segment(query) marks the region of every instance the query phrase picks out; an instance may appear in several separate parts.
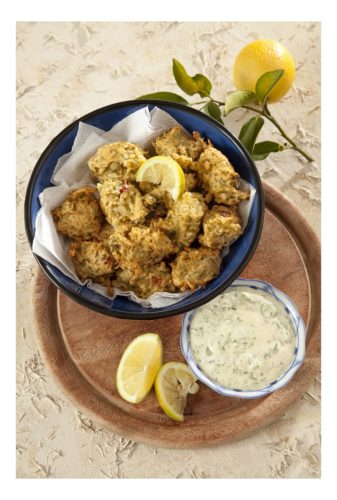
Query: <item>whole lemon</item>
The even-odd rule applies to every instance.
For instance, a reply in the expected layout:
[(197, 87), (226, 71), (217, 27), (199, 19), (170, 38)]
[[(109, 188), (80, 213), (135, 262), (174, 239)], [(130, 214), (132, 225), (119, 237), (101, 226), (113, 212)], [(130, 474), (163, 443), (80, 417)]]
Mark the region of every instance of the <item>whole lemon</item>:
[(284, 73), (267, 98), (269, 102), (279, 101), (289, 90), (295, 78), (295, 64), (292, 56), (286, 48), (280, 43), (274, 40), (256, 40), (244, 46), (235, 59), (233, 73), (235, 86), (240, 90), (244, 90), (255, 91), (256, 82), (263, 73), (279, 69), (283, 69)]

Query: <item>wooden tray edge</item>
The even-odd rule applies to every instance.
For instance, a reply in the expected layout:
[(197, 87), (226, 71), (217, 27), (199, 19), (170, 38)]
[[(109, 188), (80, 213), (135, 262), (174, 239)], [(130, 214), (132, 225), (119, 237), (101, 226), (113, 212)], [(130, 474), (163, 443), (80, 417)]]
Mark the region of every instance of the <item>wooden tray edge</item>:
[[(134, 425), (127, 425), (123, 431), (123, 435), (135, 441), (154, 446), (160, 446), (166, 448), (188, 449), (203, 448), (223, 444), (230, 441), (243, 439), (276, 421), (298, 398), (307, 388), (319, 372), (320, 368), (320, 308), (310, 328), (316, 330), (315, 340), (316, 356), (308, 358), (301, 369), (302, 374), (301, 379), (297, 385), (297, 389), (287, 401), (284, 406), (281, 395), (282, 390), (272, 396), (278, 394), (279, 404), (274, 407), (274, 411), (267, 414), (262, 425), (256, 427), (248, 428), (244, 431), (241, 430), (240, 435), (216, 436), (204, 443), (193, 439), (183, 443), (178, 439), (174, 440), (172, 435), (170, 445), (154, 431), (155, 439), (140, 433)], [(313, 279), (312, 286), (315, 291), (316, 299), (320, 301), (320, 244), (316, 235), (309, 225), (302, 217), (296, 206), (285, 196), (279, 191), (268, 183), (264, 182), (266, 205), (274, 212), (284, 213), (293, 210), (292, 224), (294, 233), (294, 238), (303, 249), (303, 241), (309, 238), (313, 243), (309, 250), (309, 256), (315, 266), (311, 266)], [(81, 391), (75, 395), (73, 391), (69, 390), (67, 379), (59, 376), (60, 365), (59, 360), (52, 361), (47, 346), (46, 332), (41, 332), (41, 318), (42, 312), (37, 303), (33, 303), (34, 319), (38, 333), (37, 338), (44, 360), (48, 366), (56, 383), (61, 385), (63, 391), (70, 401), (95, 421), (116, 434), (120, 435), (120, 427), (115, 427), (111, 422), (107, 421), (98, 413), (91, 409), (81, 396)], [(48, 287), (53, 287), (52, 293), (56, 293), (56, 287), (46, 278), (40, 269), (34, 280), (34, 290), (43, 287), (38, 293), (49, 294)], [(67, 360), (71, 362), (78, 375), (80, 373), (68, 355)], [(300, 228), (299, 232), (295, 233), (295, 228)], [(172, 430), (178, 427), (173, 426), (168, 428)], [(88, 389), (93, 390), (88, 382)], [(135, 425), (140, 420), (135, 418)], [(114, 407), (114, 411), (119, 410)], [(310, 358), (310, 367), (308, 366)]]

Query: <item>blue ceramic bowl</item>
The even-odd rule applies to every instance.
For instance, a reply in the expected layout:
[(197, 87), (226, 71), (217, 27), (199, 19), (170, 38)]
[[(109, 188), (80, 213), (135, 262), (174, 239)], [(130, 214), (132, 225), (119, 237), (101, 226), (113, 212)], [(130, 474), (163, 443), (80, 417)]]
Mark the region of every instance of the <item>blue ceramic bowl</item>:
[(59, 157), (71, 151), (80, 121), (107, 131), (113, 126), (132, 113), (146, 106), (151, 109), (155, 106), (165, 111), (190, 132), (197, 131), (211, 140), (213, 144), (227, 156), (241, 177), (255, 187), (256, 194), (249, 221), (244, 233), (230, 248), (229, 254), (224, 258), (221, 274), (204, 288), (200, 289), (176, 304), (156, 309), (146, 308), (123, 297), (117, 297), (113, 300), (97, 294), (86, 286), (81, 286), (39, 256), (35, 257), (47, 277), (61, 290), (77, 302), (98, 312), (117, 317), (132, 319), (151, 319), (175, 315), (185, 312), (206, 303), (228, 287), (247, 265), (253, 254), (258, 243), (263, 225), (264, 201), (261, 181), (255, 165), (241, 143), (216, 121), (201, 112), (183, 105), (162, 101), (150, 100), (140, 101), (135, 100), (113, 104), (96, 110), (80, 118), (66, 128), (52, 140), (40, 157), (33, 171), (27, 189), (25, 203), (25, 221), (27, 237), (31, 246), (34, 237), (36, 216), (40, 208), (39, 195), (44, 189), (51, 186), (51, 178), (56, 164)]
[(225, 396), (242, 398), (247, 399), (253, 399), (265, 396), (285, 386), (291, 379), (303, 363), (305, 355), (306, 327), (295, 305), (288, 296), (270, 284), (259, 280), (251, 280), (240, 278), (235, 280), (231, 287), (246, 286), (256, 289), (260, 289), (272, 295), (281, 303), (293, 324), (296, 337), (296, 345), (292, 362), (288, 368), (279, 378), (263, 388), (256, 390), (244, 390), (227, 388), (219, 384), (205, 374), (194, 359), (190, 347), (189, 335), (191, 322), (195, 311), (191, 311), (185, 314), (183, 319), (180, 339), (182, 352), (190, 368), (198, 379), (220, 394)]

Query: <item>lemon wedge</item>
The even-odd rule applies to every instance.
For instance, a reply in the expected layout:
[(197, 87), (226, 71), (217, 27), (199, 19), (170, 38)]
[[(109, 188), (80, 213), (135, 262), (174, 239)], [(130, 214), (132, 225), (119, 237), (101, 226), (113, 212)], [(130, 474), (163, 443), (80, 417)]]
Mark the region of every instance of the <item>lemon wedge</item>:
[(192, 373), (186, 364), (179, 362), (167, 362), (160, 369), (155, 380), (155, 391), (159, 404), (168, 417), (176, 421), (184, 421), (184, 412), (188, 394), (194, 394), (200, 389), (196, 382), (197, 378)]
[(116, 386), (119, 393), (122, 398), (131, 403), (139, 403), (146, 397), (153, 385), (156, 376), (163, 362), (163, 347), (161, 339), (159, 335), (155, 333), (147, 333), (138, 336), (127, 346), (120, 360), (116, 374)]
[(155, 156), (146, 160), (137, 171), (136, 177), (136, 181), (139, 182), (147, 181), (156, 185), (160, 185), (162, 189), (170, 193), (175, 202), (185, 190), (185, 176), (183, 171), (179, 164), (174, 159), (169, 156)]

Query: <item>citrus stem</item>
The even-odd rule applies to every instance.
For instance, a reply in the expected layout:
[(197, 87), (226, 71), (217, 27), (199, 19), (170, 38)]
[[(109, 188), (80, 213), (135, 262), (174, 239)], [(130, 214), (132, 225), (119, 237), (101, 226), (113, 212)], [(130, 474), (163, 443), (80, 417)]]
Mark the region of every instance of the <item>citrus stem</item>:
[(277, 121), (271, 114), (268, 109), (266, 103), (262, 109), (262, 110), (257, 109), (249, 106), (241, 106), (244, 108), (256, 112), (270, 121), (279, 131), (282, 136), (292, 147), (295, 150), (299, 153), (304, 157), (305, 157), (308, 162), (314, 161), (314, 158), (312, 157), (302, 149), (289, 137), (281, 126)]
[[(267, 119), (277, 128), (281, 135), (291, 146), (289, 149), (295, 150), (305, 158), (309, 162), (313, 162), (314, 158), (312, 157), (295, 143), (286, 133), (279, 123), (277, 121), (271, 114), (267, 106), (266, 102), (261, 109), (252, 107), (247, 105), (239, 106), (241, 107), (259, 114)], [(193, 103), (188, 103), (193, 106), (194, 105), (203, 104), (212, 101), (216, 103), (220, 106), (224, 106), (226, 102), (219, 101), (210, 97), (209, 101), (205, 100)]]
[(205, 104), (209, 102), (209, 100), (205, 100), (201, 101), (191, 103), (187, 103), (192, 106), (194, 105)]

